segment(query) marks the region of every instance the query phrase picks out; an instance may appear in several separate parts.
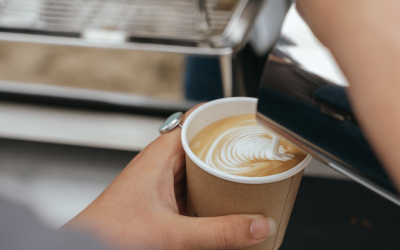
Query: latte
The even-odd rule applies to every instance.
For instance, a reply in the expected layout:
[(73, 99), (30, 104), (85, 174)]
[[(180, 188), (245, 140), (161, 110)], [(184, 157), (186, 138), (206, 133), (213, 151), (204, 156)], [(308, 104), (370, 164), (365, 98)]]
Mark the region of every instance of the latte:
[(273, 135), (269, 131), (257, 124), (254, 113), (253, 114), (239, 115), (225, 118), (211, 124), (201, 130), (192, 140), (189, 145), (194, 154), (209, 166), (226, 172), (231, 174), (250, 177), (258, 177), (278, 174), (286, 171), (294, 167), (304, 160), (307, 155), (288, 142), (282, 139), (278, 148), (273, 153)]

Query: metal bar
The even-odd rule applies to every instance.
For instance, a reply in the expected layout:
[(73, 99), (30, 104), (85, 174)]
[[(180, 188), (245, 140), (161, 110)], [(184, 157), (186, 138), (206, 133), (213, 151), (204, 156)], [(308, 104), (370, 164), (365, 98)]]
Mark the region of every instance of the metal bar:
[[(156, 24), (164, 24), (165, 26), (165, 22), (186, 23), (188, 23), (195, 24), (195, 20), (186, 20), (182, 21), (174, 19), (157, 19), (139, 18), (129, 17), (128, 20), (141, 21), (145, 22), (152, 21), (152, 22), (156, 21), (160, 22)], [(78, 15), (75, 17), (65, 13), (63, 14), (60, 13), (60, 15), (54, 16), (44, 16), (43, 15), (42, 20), (54, 20), (73, 21), (75, 22), (80, 19), (84, 20), (85, 17), (81, 17)], [(129, 24), (134, 22), (121, 21), (117, 21), (111, 20), (109, 18), (113, 16), (108, 17), (108, 18), (103, 16), (103, 20), (99, 18), (96, 19), (98, 20), (94, 20), (91, 22), (102, 22), (121, 23), (125, 23)], [(219, 26), (223, 27), (227, 24), (226, 20), (224, 21), (226, 22), (222, 22), (210, 21), (211, 26), (219, 25)], [(179, 26), (175, 26), (178, 27), (190, 27), (181, 25)], [(67, 17), (62, 17), (64, 16), (69, 16)], [(147, 25), (151, 25), (153, 24), (149, 24)]]
[(4, 41), (27, 42), (44, 44), (65, 45), (71, 46), (92, 47), (103, 48), (124, 49), (131, 50), (148, 51), (163, 52), (178, 53), (192, 55), (217, 56), (231, 54), (232, 52), (232, 48), (221, 48), (199, 47), (180, 46), (157, 44), (131, 43), (103, 43), (87, 41), (83, 39), (79, 38), (61, 37), (57, 37), (41, 35), (31, 35), (14, 33), (0, 32), (0, 40)]
[(187, 101), (180, 101), (164, 100), (157, 98), (152, 98), (136, 95), (113, 92), (65, 87), (47, 85), (5, 81), (0, 81), (0, 95), (2, 101), (11, 101), (53, 105), (73, 108), (86, 109), (90, 109), (131, 113), (143, 113), (148, 115), (168, 117), (171, 113), (181, 111), (186, 111), (195, 106), (199, 102)]
[[(126, 33), (128, 37), (135, 37), (160, 38), (176, 40), (195, 40), (201, 42), (224, 31), (236, 9), (219, 9), (220, 0), (180, 0), (174, 1), (140, 0), (136, 1), (118, 0), (36, 0), (10, 0), (7, 5), (0, 6), (0, 28), (20, 29), (21, 33), (25, 28), (27, 33), (32, 31), (64, 32), (83, 33), (87, 29), (106, 29), (118, 30)], [(249, 0), (231, 0), (237, 2), (246, 2)], [(199, 15), (194, 15), (194, 10)]]
[(227, 54), (219, 57), (220, 63), (222, 81), (223, 91), (224, 97), (231, 97), (233, 93), (233, 84), (232, 73), (233, 75), (232, 66), (232, 54)]
[(210, 25), (209, 24), (207, 15), (206, 2), (205, 0), (194, 0), (195, 9), (195, 13), (197, 26), (197, 30), (200, 32), (205, 32), (209, 29)]

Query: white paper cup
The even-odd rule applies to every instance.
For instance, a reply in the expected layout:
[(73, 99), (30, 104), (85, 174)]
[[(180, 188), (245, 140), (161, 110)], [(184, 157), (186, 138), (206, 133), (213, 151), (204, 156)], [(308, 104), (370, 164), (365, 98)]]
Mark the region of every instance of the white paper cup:
[(256, 113), (257, 98), (237, 97), (214, 100), (201, 106), (191, 113), (184, 123), (181, 137), (183, 147), (186, 153), (187, 190), (188, 206), (188, 212), (190, 216), (208, 217), (235, 214), (261, 214), (274, 219), (277, 224), (277, 233), (258, 245), (245, 249), (262, 249), (267, 250), (278, 249), (281, 245), (304, 169), (311, 159), (309, 155), (300, 163), (292, 169), (276, 175), (261, 177), (248, 177), (233, 175), (211, 167), (204, 163), (191, 151), (189, 144), (193, 137), (205, 127), (212, 123), (227, 117), (236, 115)]

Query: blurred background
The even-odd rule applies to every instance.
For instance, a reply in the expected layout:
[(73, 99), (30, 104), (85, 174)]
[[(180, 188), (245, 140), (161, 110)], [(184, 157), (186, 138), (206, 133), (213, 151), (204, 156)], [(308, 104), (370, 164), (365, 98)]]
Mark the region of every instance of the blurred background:
[(108, 91), (141, 95), (172, 100), (184, 100), (183, 85), (183, 79), (185, 56), (181, 54), (171, 53), (146, 52), (140, 51), (74, 47), (15, 42), (0, 42), (0, 76), (2, 80), (58, 86)]
[[(100, 8), (97, 1), (70, 1), (76, 9), (70, 9), (64, 1), (0, 1), (0, 197), (31, 208), (40, 219), (51, 228), (58, 229), (93, 201), (136, 154), (158, 136), (157, 129), (171, 112), (187, 110), (199, 102), (233, 95), (257, 96), (257, 88), (268, 57), (292, 1), (251, 1), (209, 0), (204, 7), (194, 1), (174, 0), (168, 9), (163, 1), (117, 1), (102, 7), (102, 20), (90, 19), (90, 24), (59, 25), (53, 20), (72, 20), (69, 11)], [(396, 240), (400, 225), (400, 208), (314, 159), (306, 170), (282, 249), (399, 249), (400, 243)], [(132, 7), (123, 17), (132, 17), (135, 21), (121, 21), (124, 25), (109, 27), (107, 22), (120, 14), (117, 4)], [(153, 18), (161, 13), (166, 14), (160, 20), (173, 26), (161, 26)], [(204, 27), (197, 25), (204, 21), (200, 15), (205, 7), (208, 16)], [(301, 25), (298, 16), (290, 19), (294, 28)], [(80, 11), (74, 20), (82, 19), (89, 12)], [(244, 30), (226, 31), (243, 23)]]

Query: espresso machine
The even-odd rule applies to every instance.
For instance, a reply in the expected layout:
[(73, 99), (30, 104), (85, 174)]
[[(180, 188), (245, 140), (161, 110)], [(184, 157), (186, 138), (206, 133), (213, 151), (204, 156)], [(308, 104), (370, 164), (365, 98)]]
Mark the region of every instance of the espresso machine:
[[(186, 55), (218, 58), (221, 69), (223, 97), (236, 96), (247, 96), (258, 97), (257, 119), (260, 123), (293, 143), (317, 159), (399, 205), (400, 198), (370, 147), (357, 122), (345, 91), (349, 84), (327, 48), (318, 41), (298, 14), (291, 0), (203, 0), (155, 1), (150, 4), (145, 1), (108, 1), (14, 0), (0, 6), (0, 41), (76, 46), (84, 47), (177, 53)], [(3, 101), (21, 102), (68, 107), (160, 116), (167, 116), (173, 112), (187, 110), (196, 104), (186, 101), (168, 101), (138, 96), (68, 88), (60, 88), (4, 81), (0, 80), (0, 96)], [(279, 34), (271, 52), (270, 46)], [(281, 21), (286, 18), (280, 32)], [(248, 53), (251, 44), (254, 52)]]
[(278, 39), (268, 58), (262, 77), (258, 95), (257, 120), (263, 125), (294, 144), (315, 158), (400, 206), (400, 198), (394, 187), (371, 148), (359, 126), (353, 110), (346, 95), (346, 89), (349, 85), (345, 77), (328, 49), (321, 44), (298, 14), (294, 6), (292, 6), (287, 16)]

